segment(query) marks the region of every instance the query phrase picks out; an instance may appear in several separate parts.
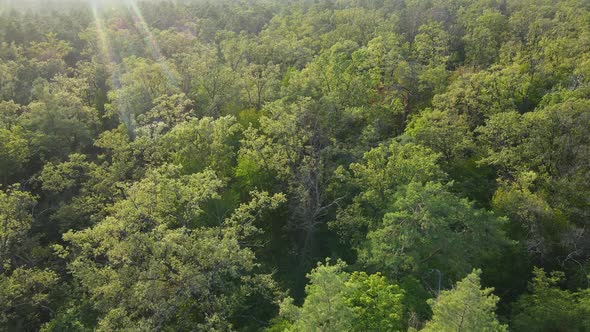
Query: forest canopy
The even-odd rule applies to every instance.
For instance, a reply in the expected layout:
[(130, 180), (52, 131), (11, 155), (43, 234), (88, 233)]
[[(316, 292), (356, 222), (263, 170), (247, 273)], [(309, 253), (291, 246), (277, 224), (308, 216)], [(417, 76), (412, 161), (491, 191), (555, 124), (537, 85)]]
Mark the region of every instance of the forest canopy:
[(0, 331), (590, 331), (590, 2), (583, 0), (338, 0), (20, 1), (0, 1)]

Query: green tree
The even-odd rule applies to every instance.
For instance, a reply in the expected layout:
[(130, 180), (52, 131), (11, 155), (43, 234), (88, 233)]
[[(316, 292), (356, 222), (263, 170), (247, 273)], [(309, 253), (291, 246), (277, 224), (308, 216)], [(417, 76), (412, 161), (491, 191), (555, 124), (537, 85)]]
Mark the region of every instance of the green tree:
[(433, 311), (433, 317), (421, 331), (439, 331), (444, 332), (449, 331), (507, 331), (507, 326), (500, 323), (495, 314), (496, 305), (499, 299), (498, 297), (492, 294), (493, 288), (487, 288), (481, 289), (480, 280), (481, 270), (476, 269), (459, 282), (454, 289), (442, 291), (435, 300), (430, 301)]
[(44, 37), (44, 41), (32, 42), (25, 52), (29, 58), (31, 58), (37, 72), (37, 76), (48, 80), (57, 75), (67, 74), (68, 66), (65, 59), (73, 50), (71, 45), (66, 41), (57, 39), (55, 32), (49, 32)]
[(308, 274), (308, 278), (310, 282), (306, 287), (306, 298), (302, 308), (289, 309), (284, 303), (281, 309), (283, 311), (287, 310), (286, 314), (294, 315), (288, 310), (296, 310), (296, 316), (291, 330), (296, 331), (343, 331), (352, 329), (353, 317), (353, 309), (347, 305), (345, 295), (345, 283), (350, 275), (341, 269), (346, 265), (340, 261), (333, 265), (317, 263), (319, 265)]
[(449, 192), (446, 186), (432, 182), (422, 183), (412, 182), (396, 192), (392, 198), (392, 204), (389, 210), (384, 216), (381, 223), (375, 225), (367, 234), (367, 241), (360, 249), (361, 259), (369, 265), (375, 266), (391, 276), (409, 272), (423, 274), (431, 269), (438, 269), (446, 280), (456, 280), (463, 274), (497, 254), (499, 250), (506, 242), (500, 228), (504, 220), (495, 216), (490, 212), (476, 208), (468, 200), (459, 198)]
[(468, 21), (466, 29), (468, 31), (464, 37), (465, 44), (465, 52), (466, 62), (474, 66), (487, 66), (495, 62), (499, 54), (500, 48), (502, 44), (507, 26), (508, 21), (506, 17), (499, 12), (492, 10), (485, 10), (482, 15), (473, 20)]
[(419, 34), (415, 36), (414, 47), (417, 61), (422, 65), (418, 79), (421, 90), (425, 96), (437, 93), (442, 92), (447, 85), (447, 81), (450, 74), (446, 69), (450, 56), (450, 37), (447, 31), (445, 31), (441, 23), (437, 22), (430, 22), (432, 23), (422, 25), (419, 29)]
[[(99, 311), (98, 330), (137, 328), (142, 329), (173, 328), (183, 330), (229, 329), (250, 294), (257, 294), (256, 289), (273, 288), (273, 281), (254, 271), (256, 265), (252, 251), (241, 247), (240, 242), (256, 228), (251, 225), (257, 210), (276, 207), (282, 200), (282, 196), (256, 195), (253, 203), (239, 208), (216, 227), (205, 227), (199, 222), (203, 204), (216, 196), (223, 183), (210, 170), (189, 175), (180, 175), (179, 167), (168, 165), (149, 172), (143, 180), (128, 188), (125, 199), (115, 204), (110, 215), (93, 227), (77, 232), (65, 233), (64, 238), (69, 244), (64, 253), (69, 257), (69, 269)], [(256, 300), (273, 302), (273, 298)]]
[(98, 116), (96, 109), (88, 106), (83, 99), (85, 92), (85, 84), (81, 79), (58, 76), (50, 83), (40, 80), (35, 81), (33, 96), (36, 100), (31, 103), (21, 117), (21, 124), (31, 132), (30, 143), (36, 153), (35, 157), (41, 161), (56, 160), (64, 159), (70, 153), (80, 151), (91, 144), (97, 130)]
[(227, 114), (228, 105), (232, 105), (239, 90), (237, 90), (238, 76), (235, 72), (236, 69), (222, 63), (216, 47), (212, 45), (207, 45), (196, 43), (188, 53), (182, 53), (177, 55), (177, 59), (178, 70), (181, 74), (181, 88), (184, 93), (199, 106), (198, 114), (206, 116), (216, 117)]
[(28, 140), (28, 134), (18, 121), (18, 116), (21, 112), (21, 107), (13, 102), (8, 102), (0, 101), (0, 183), (7, 186), (13, 175), (20, 174), (26, 174), (22, 169), (31, 156), (30, 146)]
[(407, 134), (415, 138), (418, 143), (430, 148), (435, 152), (440, 153), (443, 159), (446, 163), (450, 163), (455, 160), (463, 158), (471, 152), (474, 148), (473, 138), (468, 125), (465, 115), (460, 115), (451, 111), (444, 111), (427, 109), (422, 111), (419, 116), (415, 117), (409, 125), (406, 131)]
[(404, 327), (403, 321), (404, 313), (403, 303), (404, 293), (400, 287), (389, 283), (386, 278), (379, 274), (368, 275), (364, 272), (355, 272), (351, 274), (343, 271), (346, 266), (341, 260), (330, 266), (328, 259), (326, 264), (319, 263), (307, 276), (310, 282), (306, 287), (306, 295), (304, 303), (301, 307), (294, 306), (291, 298), (286, 298), (281, 305), (281, 315), (284, 320), (278, 321), (274, 328), (279, 329), (279, 326), (286, 326), (288, 331), (401, 331)]
[(26, 247), (29, 247), (26, 243), (32, 225), (33, 219), (31, 211), (36, 203), (35, 197), (29, 193), (21, 190), (17, 184), (0, 191), (0, 265), (0, 272), (10, 271), (14, 266), (18, 266), (26, 261)]
[(40, 325), (43, 315), (51, 314), (52, 309), (48, 307), (50, 300), (50, 295), (57, 284), (59, 279), (58, 275), (53, 271), (39, 267), (33, 267), (39, 258), (35, 252), (39, 250), (31, 234), (33, 219), (32, 211), (36, 203), (36, 198), (29, 193), (22, 190), (16, 185), (0, 191), (0, 328), (7, 330), (27, 330), (34, 329)]
[(155, 63), (151, 63), (143, 58), (131, 57), (125, 59), (124, 64), (125, 71), (121, 76), (121, 86), (116, 89), (109, 92), (108, 96), (110, 103), (108, 107), (112, 115), (117, 115), (121, 123), (125, 124), (131, 139), (135, 139), (137, 123), (137, 116), (147, 112), (155, 106), (157, 98), (168, 95), (169, 96), (179, 92), (179, 75), (171, 64), (164, 61)]
[[(111, 182), (119, 179), (112, 179), (112, 175), (107, 173), (108, 169), (90, 161), (86, 155), (80, 154), (71, 154), (66, 161), (59, 163), (46, 163), (38, 178), (41, 183), (41, 188), (51, 204), (47, 207), (54, 211), (49, 218), (52, 223), (51, 229), (61, 232), (86, 228), (103, 217), (105, 208), (118, 197), (118, 191)], [(59, 239), (61, 235), (56, 234)]]
[(247, 101), (248, 105), (259, 111), (264, 103), (272, 99), (273, 97), (276, 98), (279, 85), (279, 76), (280, 74), (278, 65), (263, 65), (251, 64), (241, 69), (241, 89), (244, 96), (242, 99)]
[(533, 271), (533, 279), (530, 284), (530, 293), (522, 295), (514, 305), (511, 320), (511, 328), (515, 331), (586, 331), (590, 326), (590, 320), (589, 318), (590, 308), (588, 300), (588, 290), (573, 292), (568, 290), (560, 289), (558, 284), (564, 277), (564, 273), (558, 271), (548, 274), (542, 269), (536, 267)]
[(18, 267), (10, 273), (0, 274), (0, 327), (6, 330), (34, 330), (41, 324), (43, 316), (52, 313), (52, 309), (49, 307), (51, 294), (58, 285), (59, 279), (58, 275), (53, 271), (45, 269)]
[(176, 125), (189, 121), (195, 117), (194, 111), (192, 108), (192, 101), (186, 98), (185, 94), (175, 94), (170, 96), (166, 95), (162, 95), (154, 100), (154, 107), (145, 113), (137, 115), (138, 135), (156, 139), (160, 136), (165, 134), (171, 130)]
[(349, 173), (343, 167), (336, 169), (335, 176), (341, 181), (342, 186), (339, 190), (356, 194), (349, 205), (341, 207), (338, 211), (335, 220), (330, 222), (330, 227), (338, 232), (341, 238), (357, 248), (365, 241), (367, 232), (381, 224), (383, 217), (388, 211), (393, 196), (400, 188), (412, 182), (421, 183), (432, 181), (443, 180), (446, 176), (437, 163), (439, 156), (426, 147), (411, 143), (403, 144), (393, 140), (372, 149), (364, 154), (362, 162), (351, 164)]
[[(318, 104), (309, 98), (304, 98), (292, 104), (283, 99), (269, 104), (263, 109), (264, 113), (259, 119), (261, 127), (257, 128), (252, 126), (245, 130), (241, 142), (236, 173), (244, 181), (269, 191), (284, 191), (289, 200), (289, 215), (282, 227), (301, 239), (295, 242), (300, 273), (309, 269), (316, 258), (319, 236), (325, 230), (326, 222), (325, 216), (339, 198), (329, 194), (327, 189), (329, 180), (330, 165), (329, 161), (330, 152), (327, 135), (323, 130), (323, 118)], [(253, 182), (269, 179), (268, 174), (273, 181), (262, 183)]]
[[(578, 222), (584, 218), (585, 193), (589, 192), (590, 185), (583, 175), (583, 169), (590, 159), (586, 148), (589, 144), (587, 135), (580, 135), (582, 129), (588, 122), (588, 113), (583, 100), (573, 97), (562, 101), (559, 97), (555, 100), (537, 110), (520, 115), (515, 112), (500, 113), (491, 117), (485, 126), (478, 129), (480, 141), (487, 152), (480, 162), (493, 166), (497, 169), (501, 184), (497, 196), (497, 202), (506, 207), (505, 212), (515, 220), (520, 220), (535, 231), (530, 234), (539, 245), (534, 245), (533, 249), (539, 248), (542, 255), (544, 251), (561, 252), (561, 254), (546, 256), (543, 260), (549, 257), (564, 259), (569, 256), (577, 260), (585, 256), (575, 248), (583, 241), (574, 235), (584, 226)], [(572, 261), (571, 269), (579, 270), (577, 264)], [(586, 273), (582, 273), (577, 277), (583, 282)], [(523, 200), (528, 203), (518, 203)]]
[(235, 160), (238, 140), (238, 135), (241, 131), (241, 127), (233, 116), (225, 116), (216, 119), (205, 117), (184, 122), (176, 126), (162, 138), (162, 146), (165, 154), (169, 154), (171, 160), (177, 164), (182, 165), (183, 169), (186, 173), (198, 172), (208, 168), (215, 170), (219, 176), (228, 176), (232, 173)]
[(347, 289), (346, 300), (348, 304), (352, 309), (354, 313), (354, 319), (352, 323), (352, 331), (400, 331), (404, 330), (404, 308), (403, 304), (404, 296), (404, 292), (399, 286), (389, 283), (386, 278), (379, 273), (369, 275), (364, 272), (353, 272), (346, 284)]

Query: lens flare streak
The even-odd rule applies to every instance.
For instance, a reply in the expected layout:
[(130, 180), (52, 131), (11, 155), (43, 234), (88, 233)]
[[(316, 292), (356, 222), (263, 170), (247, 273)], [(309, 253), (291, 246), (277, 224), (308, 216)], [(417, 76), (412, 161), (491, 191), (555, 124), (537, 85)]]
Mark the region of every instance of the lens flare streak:
[(143, 39), (150, 51), (153, 58), (161, 67), (163, 71), (167, 78), (169, 84), (173, 86), (177, 86), (177, 80), (172, 73), (161, 51), (155, 38), (149, 29), (149, 27), (144, 18), (135, 0), (128, 0), (129, 5), (135, 25), (138, 27), (139, 31), (142, 35)]

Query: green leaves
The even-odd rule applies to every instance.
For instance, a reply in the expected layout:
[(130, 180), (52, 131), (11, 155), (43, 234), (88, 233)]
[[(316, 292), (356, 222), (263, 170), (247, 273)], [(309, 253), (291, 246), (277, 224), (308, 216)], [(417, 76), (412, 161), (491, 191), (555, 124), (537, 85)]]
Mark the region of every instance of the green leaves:
[(414, 118), (407, 128), (406, 133), (415, 138), (418, 143), (430, 148), (435, 152), (440, 153), (446, 163), (450, 163), (454, 160), (461, 159), (468, 155), (475, 148), (471, 132), (465, 115), (460, 115), (450, 111), (431, 110), (427, 109), (422, 111), (420, 115)]
[(164, 154), (170, 154), (172, 161), (179, 165), (182, 165), (183, 171), (188, 174), (201, 171), (208, 167), (216, 171), (219, 176), (227, 177), (233, 172), (232, 167), (235, 161), (236, 153), (237, 137), (241, 130), (241, 126), (236, 121), (235, 117), (231, 116), (227, 116), (216, 119), (208, 117), (197, 119), (182, 123), (176, 126), (166, 135), (162, 138)]
[(360, 188), (364, 189), (361, 196), (367, 203), (377, 205), (386, 204), (393, 193), (402, 185), (412, 182), (422, 183), (431, 180), (436, 180), (444, 178), (444, 174), (436, 163), (439, 157), (429, 149), (419, 145), (413, 144), (402, 144), (393, 140), (387, 144), (384, 144), (371, 150), (364, 154), (364, 162), (351, 164), (350, 167), (354, 175), (354, 180)]
[(375, 266), (389, 275), (403, 275), (403, 273), (424, 273), (431, 269), (441, 270), (445, 279), (455, 280), (460, 276), (483, 262), (484, 258), (491, 257), (506, 242), (500, 230), (502, 220), (487, 211), (474, 208), (467, 200), (458, 198), (452, 194), (441, 184), (430, 182), (423, 184), (412, 182), (395, 194), (388, 212), (384, 216), (382, 222), (375, 225), (367, 234), (367, 241), (361, 252), (361, 259), (370, 265)]
[(293, 324), (286, 329), (290, 331), (400, 331), (404, 329), (403, 318), (403, 307), (402, 303), (404, 294), (399, 286), (390, 284), (385, 278), (379, 274), (369, 275), (363, 272), (355, 272), (351, 274), (343, 271), (346, 266), (342, 260), (331, 266), (328, 259), (326, 265), (321, 263), (308, 274), (309, 284), (306, 288), (306, 298), (301, 308), (295, 307), (290, 298), (285, 299), (281, 305), (281, 315)]
[(353, 321), (353, 313), (352, 308), (347, 305), (345, 295), (346, 290), (345, 282), (349, 278), (349, 274), (341, 271), (345, 265), (342, 261), (334, 265), (324, 265), (320, 263), (308, 276), (310, 283), (306, 288), (306, 297), (305, 301), (291, 330), (296, 331), (341, 331), (350, 329)]
[(552, 331), (556, 330), (577, 331), (583, 331), (590, 327), (590, 322), (588, 315), (590, 311), (590, 307), (588, 301), (588, 289), (574, 292), (559, 288), (558, 284), (562, 281), (564, 273), (556, 271), (548, 274), (542, 269), (536, 267), (533, 271), (533, 279), (530, 285), (530, 293), (522, 295), (519, 300), (515, 303), (511, 327), (516, 331)]
[(466, 62), (474, 66), (484, 67), (494, 63), (497, 58), (507, 29), (508, 19), (499, 12), (491, 10), (484, 10), (483, 14), (475, 19), (466, 22), (466, 28), (467, 32), (463, 39), (466, 44), (465, 50)]
[(355, 316), (352, 329), (354, 331), (402, 331), (404, 328), (404, 308), (403, 306), (404, 292), (399, 286), (389, 283), (386, 278), (379, 273), (369, 275), (364, 272), (353, 272), (346, 283), (346, 287), (349, 288), (346, 300), (349, 306), (351, 306)]
[(0, 191), (0, 326), (4, 329), (34, 328), (40, 324), (40, 314), (51, 310), (47, 306), (50, 294), (57, 285), (59, 278), (56, 272), (36, 267), (30, 267), (35, 260), (35, 255), (31, 232), (33, 220), (32, 212), (36, 204), (36, 198), (30, 194), (22, 190), (16, 185)]
[(507, 331), (507, 326), (502, 324), (498, 321), (494, 312), (499, 298), (492, 294), (493, 289), (489, 288), (481, 289), (480, 282), (480, 278), (481, 270), (474, 270), (463, 279), (459, 281), (454, 289), (441, 292), (435, 300), (431, 300), (430, 303), (433, 309), (433, 317), (421, 331), (438, 331), (442, 332), (459, 331), (475, 331), (498, 332)]
[(27, 110), (21, 115), (22, 125), (30, 131), (31, 146), (36, 151), (36, 157), (42, 161), (65, 159), (67, 155), (73, 152), (80, 152), (84, 148), (90, 146), (95, 136), (98, 123), (98, 115), (96, 109), (87, 106), (82, 98), (86, 91), (79, 87), (83, 85), (80, 79), (69, 78), (60, 76), (56, 78), (54, 82), (48, 83), (42, 80), (35, 81), (35, 94), (36, 100), (29, 104)]
[(20, 190), (19, 186), (15, 185), (4, 190), (0, 190), (0, 265), (0, 271), (3, 272), (11, 269), (12, 265), (20, 252), (29, 232), (33, 220), (32, 215), (32, 209), (36, 203), (35, 198), (30, 194)]
[(156, 106), (157, 99), (163, 96), (169, 96), (179, 92), (178, 86), (179, 82), (179, 75), (174, 68), (169, 63), (165, 62), (151, 63), (143, 59), (135, 57), (125, 58), (125, 72), (121, 77), (121, 88), (109, 92), (109, 99), (112, 103), (108, 106), (112, 115), (118, 115), (120, 121), (126, 126), (131, 140), (135, 140), (135, 132), (137, 125), (137, 116), (146, 112)]
[(0, 183), (8, 184), (8, 179), (14, 175), (22, 172), (21, 169), (29, 159), (31, 154), (30, 148), (26, 131), (21, 126), (15, 126), (11, 128), (0, 128)]
[(17, 268), (9, 274), (0, 274), (0, 325), (7, 329), (33, 328), (40, 323), (40, 317), (43, 312), (51, 312), (51, 308), (46, 306), (50, 301), (50, 295), (57, 285), (59, 280), (58, 274), (53, 271), (34, 268)]
[[(89, 331), (260, 331), (394, 331), (423, 328), (427, 331), (505, 331), (507, 321), (513, 330), (588, 330), (588, 302), (590, 162), (590, 47), (589, 10), (586, 0), (421, 0), (187, 1), (65, 6), (58, 0), (51, 7), (22, 11), (10, 7), (29, 8), (30, 1), (13, 2), (0, 11), (0, 330)], [(564, 275), (536, 271), (531, 292), (523, 290), (532, 265)], [(480, 286), (480, 267), (486, 285), (493, 285), (502, 301)], [(351, 262), (314, 265), (329, 256)], [(435, 295), (432, 321), (426, 299)], [(493, 313), (498, 302), (500, 319)]]
[[(244, 295), (250, 293), (243, 287), (250, 287), (247, 278), (256, 278), (254, 256), (251, 250), (242, 247), (240, 241), (257, 230), (254, 222), (263, 210), (276, 208), (284, 199), (282, 195), (271, 196), (265, 193), (254, 193), (252, 201), (237, 208), (231, 216), (216, 227), (206, 227), (198, 222), (204, 203), (218, 197), (223, 182), (210, 170), (183, 176), (180, 167), (168, 164), (148, 172), (143, 179), (126, 190), (124, 199), (113, 206), (110, 215), (93, 227), (82, 231), (66, 233), (63, 238), (70, 243), (67, 249), (71, 258), (68, 267), (100, 312), (99, 325), (101, 329), (123, 329), (138, 325), (150, 329), (162, 326), (169, 328), (208, 330), (212, 324), (229, 327), (236, 313), (248, 298)], [(271, 282), (260, 287), (274, 287)]]

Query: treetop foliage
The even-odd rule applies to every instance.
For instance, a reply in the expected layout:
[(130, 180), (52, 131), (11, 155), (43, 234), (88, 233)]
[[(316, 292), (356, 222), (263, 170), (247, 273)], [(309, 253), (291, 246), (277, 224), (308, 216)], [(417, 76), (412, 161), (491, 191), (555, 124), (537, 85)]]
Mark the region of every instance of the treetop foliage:
[(590, 235), (590, 4), (584, 0), (266, 0), (92, 1), (54, 0), (47, 2), (0, 0), (0, 331), (590, 331)]

